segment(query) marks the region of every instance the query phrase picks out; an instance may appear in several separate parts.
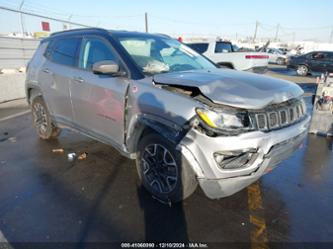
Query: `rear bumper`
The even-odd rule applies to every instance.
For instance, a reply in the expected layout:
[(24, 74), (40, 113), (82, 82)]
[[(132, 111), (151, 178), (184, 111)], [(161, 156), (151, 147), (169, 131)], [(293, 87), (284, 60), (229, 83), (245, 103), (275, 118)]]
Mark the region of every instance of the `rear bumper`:
[[(259, 131), (242, 134), (238, 136), (222, 137), (209, 137), (193, 129), (187, 135), (181, 142), (181, 149), (184, 156), (190, 164), (197, 175), (200, 186), (208, 197), (213, 199), (225, 197), (233, 194), (246, 187), (258, 179), (264, 174), (270, 171), (282, 161), (289, 157), (302, 143), (307, 134), (310, 120), (308, 115), (303, 121), (286, 128), (268, 133), (264, 133)], [(213, 156), (215, 152), (220, 151), (249, 150), (247, 149), (256, 150), (256, 156), (244, 167), (236, 169), (221, 169)]]

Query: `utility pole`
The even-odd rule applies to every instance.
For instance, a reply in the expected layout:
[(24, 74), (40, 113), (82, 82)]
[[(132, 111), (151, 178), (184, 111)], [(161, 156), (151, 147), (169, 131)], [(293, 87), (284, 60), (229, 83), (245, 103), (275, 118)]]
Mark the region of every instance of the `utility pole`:
[(70, 23), (73, 16), (73, 14), (70, 14), (68, 18), (68, 24), (67, 22), (68, 26), (66, 24), (67, 28), (67, 29), (71, 29), (71, 24)]
[(21, 11), (24, 4), (24, 1), (26, 0), (22, 0), (19, 6), (19, 8), (20, 14), (19, 12), (20, 20), (20, 24), (21, 28), (22, 38), (24, 38), (24, 29), (23, 18), (22, 13)]
[(330, 43), (332, 43), (333, 39), (333, 29), (330, 34), (329, 44)]
[(145, 30), (148, 34), (148, 15), (146, 11), (145, 14)]
[(280, 24), (277, 24), (276, 32), (274, 40), (277, 41), (278, 39), (278, 35), (280, 27)]
[(257, 20), (256, 23), (255, 30), (253, 38), (253, 44), (255, 41), (257, 36), (257, 32), (259, 24), (259, 23)]

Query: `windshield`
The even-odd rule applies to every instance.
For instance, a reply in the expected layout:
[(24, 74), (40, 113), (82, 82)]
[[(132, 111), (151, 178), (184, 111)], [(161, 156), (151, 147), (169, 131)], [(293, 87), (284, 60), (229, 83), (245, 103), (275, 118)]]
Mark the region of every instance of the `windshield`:
[(144, 74), (148, 75), (152, 75), (160, 73), (192, 70), (201, 69), (207, 69), (216, 68), (216, 66), (208, 60), (190, 48), (177, 41), (166, 37), (152, 36), (140, 36), (136, 37), (130, 36), (128, 37), (119, 37), (118, 39), (121, 44), (141, 69)]

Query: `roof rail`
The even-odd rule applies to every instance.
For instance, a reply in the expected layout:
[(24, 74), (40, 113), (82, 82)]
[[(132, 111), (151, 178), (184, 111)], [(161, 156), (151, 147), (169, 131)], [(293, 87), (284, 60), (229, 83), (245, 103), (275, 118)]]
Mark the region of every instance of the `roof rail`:
[(100, 31), (107, 32), (107, 30), (102, 28), (90, 27), (92, 28), (80, 28), (67, 30), (55, 32), (50, 35), (50, 37), (57, 35), (65, 34), (68, 33), (76, 32), (87, 31)]

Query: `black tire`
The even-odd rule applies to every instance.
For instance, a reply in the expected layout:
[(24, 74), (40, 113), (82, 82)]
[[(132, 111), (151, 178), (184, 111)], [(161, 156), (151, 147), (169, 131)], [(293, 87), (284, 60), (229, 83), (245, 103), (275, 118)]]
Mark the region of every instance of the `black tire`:
[(309, 71), (308, 67), (305, 65), (298, 65), (296, 71), (298, 75), (303, 76), (307, 76), (309, 72)]
[[(196, 190), (198, 183), (194, 173), (191, 167), (179, 151), (175, 149), (175, 145), (166, 139), (155, 133), (149, 133), (141, 139), (138, 146), (136, 164), (140, 180), (143, 186), (155, 197), (166, 202), (178, 202), (187, 198)], [(163, 159), (160, 157), (163, 152)]]
[(61, 129), (55, 126), (51, 119), (49, 112), (44, 101), (42, 97), (38, 96), (33, 99), (31, 103), (31, 109), (33, 117), (33, 123), (39, 137), (44, 140), (53, 139), (59, 136), (61, 132)]

